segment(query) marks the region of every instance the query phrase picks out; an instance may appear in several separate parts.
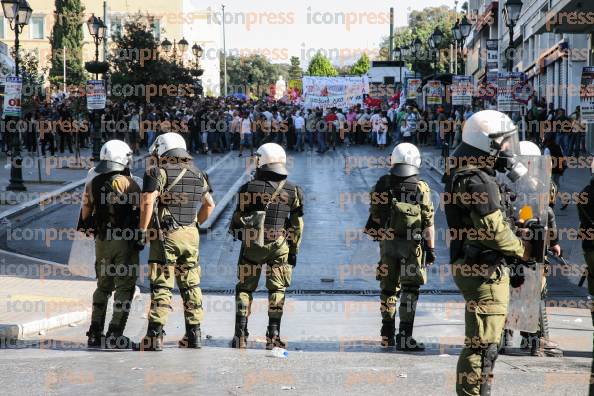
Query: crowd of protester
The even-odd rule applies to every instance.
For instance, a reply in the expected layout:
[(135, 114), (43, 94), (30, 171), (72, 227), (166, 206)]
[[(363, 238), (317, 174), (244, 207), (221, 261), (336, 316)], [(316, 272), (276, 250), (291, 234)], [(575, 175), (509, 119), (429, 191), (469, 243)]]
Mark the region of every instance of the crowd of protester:
[[(146, 150), (160, 133), (175, 131), (185, 136), (190, 153), (204, 154), (228, 152), (235, 149), (240, 157), (246, 153), (253, 154), (255, 147), (267, 142), (277, 142), (290, 151), (300, 152), (309, 150), (324, 153), (341, 145), (371, 145), (381, 150), (401, 142), (410, 142), (420, 146), (454, 149), (461, 141), (463, 123), (474, 113), (473, 106), (432, 106), (424, 110), (419, 108), (414, 101), (407, 101), (405, 105), (373, 109), (358, 105), (349, 108), (305, 109), (301, 106), (280, 102), (232, 97), (203, 97), (192, 99), (179, 99), (169, 105), (151, 104), (122, 101), (109, 103), (100, 115), (102, 142), (115, 138), (127, 141), (137, 155), (141, 149)], [(78, 98), (57, 98), (48, 103), (41, 103), (22, 118), (27, 127), (19, 128), (24, 151), (43, 155), (67, 152), (71, 154), (78, 148), (87, 148), (93, 145), (93, 120)], [(557, 109), (538, 98), (532, 100), (525, 117), (526, 138), (544, 146), (554, 141), (560, 150), (553, 149), (557, 155), (566, 156), (588, 155), (585, 145), (585, 128), (581, 121), (579, 105), (569, 116), (562, 108)], [(4, 127), (0, 147), (9, 154), (12, 148), (10, 137)]]

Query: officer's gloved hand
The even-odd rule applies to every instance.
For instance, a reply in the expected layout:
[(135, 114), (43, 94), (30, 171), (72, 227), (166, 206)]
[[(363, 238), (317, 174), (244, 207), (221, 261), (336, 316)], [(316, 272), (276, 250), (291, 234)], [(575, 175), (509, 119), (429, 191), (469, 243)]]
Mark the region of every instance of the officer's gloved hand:
[(137, 251), (141, 251), (145, 248), (144, 247), (147, 242), (147, 230), (144, 230), (141, 229), (137, 230), (137, 238), (134, 245), (134, 249)]
[(435, 249), (433, 248), (427, 248), (426, 251), (426, 264), (431, 264), (435, 262), (436, 258)]
[(297, 255), (294, 253), (289, 253), (288, 258), (288, 263), (293, 267), (295, 267), (297, 263)]
[(517, 265), (511, 267), (510, 270), (510, 284), (512, 288), (517, 288), (523, 285), (525, 279), (523, 271), (524, 269), (521, 265), (517, 264)]

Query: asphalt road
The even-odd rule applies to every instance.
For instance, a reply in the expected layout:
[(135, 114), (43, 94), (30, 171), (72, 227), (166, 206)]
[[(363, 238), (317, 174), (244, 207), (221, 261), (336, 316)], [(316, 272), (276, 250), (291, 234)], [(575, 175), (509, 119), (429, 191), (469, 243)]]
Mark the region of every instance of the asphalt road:
[[(204, 348), (199, 351), (179, 350), (176, 345), (184, 330), (180, 299), (176, 294), (166, 332), (166, 350), (162, 353), (148, 353), (89, 351), (85, 348), (87, 323), (54, 331), (6, 346), (0, 354), (0, 384), (4, 394), (179, 394), (183, 393), (276, 395), (280, 393), (308, 395), (370, 394), (453, 395), (455, 366), (462, 342), (464, 317), (462, 301), (448, 271), (448, 251), (444, 240), (437, 243), (438, 262), (432, 267), (419, 304), (414, 333), (429, 346), (422, 354), (403, 354), (378, 348), (380, 323), (375, 267), (379, 257), (378, 245), (360, 234), (368, 213), (367, 194), (375, 182), (388, 169), (377, 165), (378, 155), (388, 156), (388, 151), (380, 152), (367, 146), (327, 152), (324, 156), (308, 153), (289, 155), (291, 178), (305, 190), (305, 234), (286, 307), (282, 333), (289, 341), (289, 359), (268, 358), (264, 349), (267, 304), (263, 280), (254, 301), (254, 311), (250, 321), (250, 350), (238, 351), (227, 348), (233, 331), (234, 309), (233, 295), (239, 243), (230, 241), (226, 233), (233, 203), (223, 214), (210, 232), (202, 234), (201, 247), (205, 318), (203, 325)], [(519, 351), (515, 356), (502, 356), (497, 362), (494, 395), (581, 395), (587, 393), (591, 356), (591, 331), (589, 314), (583, 310), (555, 310), (550, 316), (553, 337), (562, 343), (567, 355), (561, 359), (528, 357)], [(73, 227), (78, 209), (71, 204), (22, 216), (19, 227)], [(54, 261), (67, 261), (71, 242), (64, 239), (47, 248), (42, 241), (6, 241), (6, 248)], [(234, 155), (226, 158), (210, 175), (218, 200), (246, 170)], [(139, 339), (145, 332), (149, 296), (144, 292), (135, 302), (126, 331), (132, 339)], [(440, 186), (438, 174), (424, 167), (421, 174), (433, 190), (438, 232), (442, 232), (446, 225), (439, 199)], [(552, 295), (579, 298), (585, 294), (560, 276), (551, 280)], [(214, 163), (198, 163), (204, 170)]]

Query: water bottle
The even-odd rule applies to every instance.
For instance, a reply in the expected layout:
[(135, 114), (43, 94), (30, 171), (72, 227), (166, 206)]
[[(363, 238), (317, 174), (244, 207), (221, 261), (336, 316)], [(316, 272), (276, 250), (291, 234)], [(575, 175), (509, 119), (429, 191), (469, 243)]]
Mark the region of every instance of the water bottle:
[(288, 351), (285, 349), (277, 347), (274, 347), (270, 352), (269, 356), (271, 357), (282, 358), (287, 358), (288, 356)]

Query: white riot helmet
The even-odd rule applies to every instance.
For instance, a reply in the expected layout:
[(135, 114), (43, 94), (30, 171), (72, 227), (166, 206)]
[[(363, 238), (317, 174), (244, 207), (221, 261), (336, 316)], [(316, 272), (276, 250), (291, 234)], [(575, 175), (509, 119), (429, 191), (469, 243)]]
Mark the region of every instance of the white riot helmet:
[(132, 151), (126, 143), (120, 140), (110, 140), (103, 145), (100, 152), (100, 160), (95, 168), (95, 172), (99, 174), (120, 171), (130, 167), (132, 162)]
[(421, 156), (417, 147), (410, 143), (401, 143), (394, 148), (391, 157), (391, 173), (396, 176), (403, 177), (407, 177), (418, 174), (421, 163)]
[(286, 167), (286, 154), (283, 148), (279, 145), (275, 143), (266, 143), (259, 147), (256, 153), (258, 159), (258, 163), (257, 167), (260, 169), (273, 172), (285, 176), (288, 174)]
[(517, 125), (505, 114), (501, 112), (493, 110), (483, 110), (474, 114), (464, 123), (462, 135), (462, 141), (467, 144), (491, 156), (496, 156), (505, 142), (508, 141), (514, 145), (513, 150), (516, 155), (518, 152)]
[(542, 154), (540, 148), (534, 143), (530, 141), (520, 141), (519, 143), (520, 155), (527, 156), (541, 156)]
[(187, 153), (186, 142), (184, 138), (179, 134), (174, 132), (168, 132), (157, 137), (155, 141), (149, 149), (149, 153), (153, 153), (160, 157), (167, 153), (169, 156), (176, 157), (189, 157), (189, 154)]
[(495, 157), (494, 167), (498, 172), (505, 173), (512, 182), (515, 182), (527, 173), (527, 168), (516, 158), (520, 153), (518, 137), (518, 129), (514, 122), (505, 114), (501, 112), (493, 110), (484, 110), (474, 114), (465, 122), (462, 133), (462, 140), (464, 144), (472, 147), (487, 156)]

